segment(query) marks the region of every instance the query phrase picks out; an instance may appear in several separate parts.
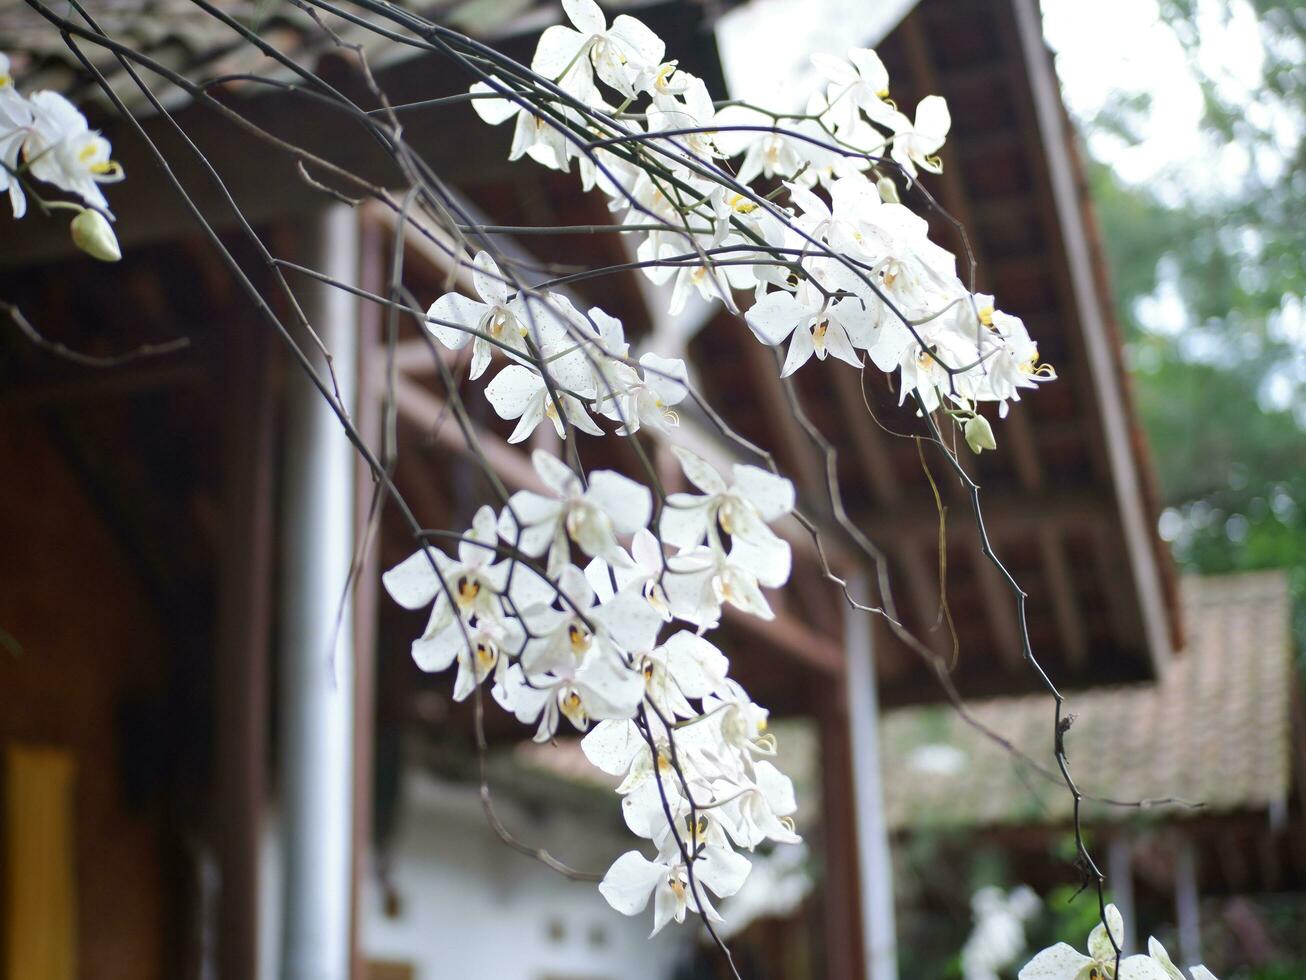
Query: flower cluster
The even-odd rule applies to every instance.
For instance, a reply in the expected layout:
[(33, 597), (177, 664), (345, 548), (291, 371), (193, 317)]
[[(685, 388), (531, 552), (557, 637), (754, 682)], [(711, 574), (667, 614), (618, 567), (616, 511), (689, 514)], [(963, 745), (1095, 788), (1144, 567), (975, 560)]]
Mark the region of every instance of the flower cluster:
[[(795, 842), (793, 784), (771, 762), (776, 740), (766, 732), (767, 714), (730, 675), (727, 657), (707, 637), (728, 605), (766, 620), (774, 616), (764, 590), (783, 587), (790, 575), (790, 546), (772, 527), (796, 506), (791, 482), (762, 468), (734, 464), (728, 473), (678, 444), (678, 409), (690, 392), (685, 363), (650, 352), (634, 360), (621, 322), (598, 307), (583, 311), (564, 294), (522, 285), (483, 251), (469, 263), (474, 297), (453, 291), (434, 300), (426, 325), (439, 344), (466, 357), (472, 380), (501, 364), (484, 391), (496, 414), (516, 424), (508, 441), (523, 442), (547, 419), (563, 440), (577, 431), (667, 442), (693, 491), (660, 495), (615, 471), (580, 472), (541, 449), (531, 457), (543, 491), (521, 490), (499, 512), (483, 507), (452, 555), (428, 546), (383, 576), (392, 597), (408, 608), (432, 607), (427, 629), (413, 644), (413, 657), (427, 671), (457, 667), (453, 697), (463, 700), (488, 679), (494, 700), (547, 742), (565, 723), (582, 733), (587, 759), (616, 778), (626, 824), (653, 852), (629, 851), (612, 864), (599, 889), (615, 910), (634, 916), (654, 901), (654, 931), (693, 912), (715, 921), (712, 901), (736, 893), (749, 871), (748, 853), (765, 842)], [(920, 169), (935, 171), (950, 121), (942, 99), (924, 98), (911, 119), (889, 102), (887, 73), (871, 50), (817, 62), (829, 85), (797, 116), (713, 102), (703, 82), (666, 59), (665, 44), (634, 17), (619, 15), (610, 24), (592, 0), (562, 0), (569, 22), (543, 32), (531, 67), (543, 81), (494, 77), (471, 86), (474, 108), (487, 123), (514, 123), (511, 155), (567, 172), (574, 164), (585, 187), (600, 189), (648, 278), (669, 288), (668, 312), (678, 314), (695, 295), (739, 311), (766, 345), (789, 344), (783, 374), (791, 374), (816, 355), (898, 372), (904, 397), (913, 391), (927, 410), (945, 407), (975, 451), (995, 446), (992, 430), (974, 403), (1007, 402), (1050, 375), (1021, 324), (960, 284), (952, 256), (929, 241), (926, 223), (900, 203), (890, 172), (912, 181)], [(769, 194), (752, 189), (754, 179), (773, 182)]]
[[(25, 96), (15, 86), (8, 57), (0, 52), (0, 192), (7, 192), (15, 219), (25, 216), (30, 193), (42, 209), (64, 208), (76, 211), (70, 230), (75, 243), (93, 257), (112, 262), (121, 257), (117, 242), (110, 225), (107, 203), (99, 185), (119, 181), (124, 175), (121, 166), (111, 159), (110, 143), (96, 131), (90, 129), (83, 114), (65, 97), (53, 91), (37, 91)], [(35, 193), (33, 181), (42, 181), (81, 200), (82, 204), (45, 200)]]
[[(636, 254), (650, 280), (673, 283), (668, 311), (678, 313), (694, 293), (736, 309), (736, 292), (754, 297), (746, 319), (759, 341), (788, 346), (782, 374), (789, 376), (812, 358), (834, 357), (860, 367), (866, 357), (884, 372), (898, 372), (902, 399), (914, 393), (928, 412), (945, 404), (960, 427), (976, 417), (976, 402), (996, 402), (1002, 415), (1023, 390), (1054, 378), (1019, 318), (996, 309), (992, 296), (970, 293), (957, 275), (955, 257), (929, 240), (927, 222), (900, 202), (891, 173), (913, 181), (921, 170), (940, 171), (939, 153), (951, 124), (946, 104), (938, 95), (923, 98), (910, 119), (891, 102), (887, 69), (872, 50), (853, 49), (845, 60), (816, 55), (815, 64), (828, 83), (798, 115), (738, 104), (717, 108), (702, 81), (665, 59), (665, 44), (637, 20), (622, 14), (609, 26), (593, 0), (564, 0), (571, 26), (553, 26), (543, 33), (531, 69), (555, 84), (561, 96), (534, 104), (540, 93), (482, 82), (471, 86), (477, 110), (491, 124), (517, 120), (511, 154), (565, 171), (575, 162), (586, 187), (598, 186), (639, 241)], [(988, 423), (975, 423), (966, 441), (977, 452), (994, 444)], [(756, 192), (749, 183), (759, 177), (780, 182), (779, 195)], [(726, 159), (740, 159), (733, 177), (723, 165)]]
[[(1148, 953), (1125, 956), (1118, 956), (1124, 937), (1124, 920), (1114, 904), (1106, 906), (1104, 920), (1093, 929), (1088, 938), (1088, 955), (1080, 953), (1068, 944), (1059, 943), (1038, 953), (1018, 974), (1018, 980), (1133, 980), (1185, 980), (1185, 975), (1172, 961), (1165, 949), (1155, 938), (1149, 936)], [(1216, 980), (1213, 974), (1203, 965), (1190, 968), (1192, 980)]]
[(638, 369), (631, 364), (621, 322), (597, 307), (582, 313), (561, 292), (527, 296), (513, 290), (488, 253), (480, 252), (473, 261), (472, 279), (479, 301), (451, 292), (434, 301), (428, 312), (428, 322), (435, 338), (451, 350), (461, 350), (471, 343), (470, 378), (477, 379), (485, 372), (496, 349), (510, 361), (487, 386), (486, 395), (499, 417), (518, 422), (508, 441), (523, 442), (546, 417), (564, 439), (572, 426), (593, 436), (603, 435), (591, 412), (620, 423), (617, 434), (631, 435), (642, 427), (662, 432), (680, 421), (673, 408), (688, 395), (684, 361), (647, 353), (640, 358)]
[(499, 513), (482, 506), (453, 556), (431, 547), (417, 552), (382, 576), (391, 597), (407, 608), (432, 607), (427, 627), (412, 648), (420, 667), (437, 672), (458, 664), (453, 697), (461, 701), (489, 677), (494, 699), (547, 742), (565, 721), (586, 735), (583, 751), (598, 768), (622, 778), (623, 811), (630, 830), (654, 843), (655, 860), (631, 850), (614, 864), (600, 889), (617, 910), (633, 915), (655, 896), (655, 930), (693, 910), (715, 917), (704, 887), (719, 898), (731, 895), (741, 886), (750, 864), (735, 848), (750, 850), (764, 841), (797, 841), (789, 817), (796, 808), (791, 782), (769, 762), (775, 741), (765, 733), (767, 715), (728, 674), (728, 659), (703, 635), (728, 603), (766, 619), (773, 616), (759, 586), (780, 586), (789, 576), (790, 546), (768, 526), (791, 510), (795, 494), (789, 481), (753, 466), (735, 465), (730, 483), (703, 459), (677, 448), (686, 476), (702, 493), (671, 494), (656, 519), (649, 489), (613, 471), (592, 471), (586, 481), (551, 454), (537, 449), (532, 462), (547, 493), (519, 490)]

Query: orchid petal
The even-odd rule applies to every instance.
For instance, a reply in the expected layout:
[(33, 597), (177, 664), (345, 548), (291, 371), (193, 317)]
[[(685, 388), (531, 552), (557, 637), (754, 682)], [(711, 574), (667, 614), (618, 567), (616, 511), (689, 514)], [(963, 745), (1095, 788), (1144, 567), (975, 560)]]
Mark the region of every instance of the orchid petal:
[[(426, 325), (431, 334), (444, 346), (451, 350), (461, 350), (475, 335), (471, 331), (478, 329), (479, 323), (489, 309), (486, 305), (457, 293), (447, 293), (436, 300), (428, 309), (427, 316), (433, 320), (446, 321), (442, 323), (428, 321)], [(462, 325), (466, 330), (447, 325), (451, 323)]]
[(762, 343), (773, 346), (780, 343), (793, 332), (800, 322), (810, 316), (810, 312), (798, 302), (792, 294), (781, 290), (769, 293), (751, 307), (745, 315), (746, 323)]
[(723, 493), (727, 488), (725, 483), (715, 468), (700, 456), (682, 447), (674, 446), (673, 452), (681, 463), (682, 470), (689, 481), (706, 494), (714, 495)]
[(1080, 953), (1066, 943), (1059, 943), (1040, 952), (1019, 971), (1017, 980), (1076, 980), (1083, 969), (1092, 966), (1095, 961), (1091, 958)]

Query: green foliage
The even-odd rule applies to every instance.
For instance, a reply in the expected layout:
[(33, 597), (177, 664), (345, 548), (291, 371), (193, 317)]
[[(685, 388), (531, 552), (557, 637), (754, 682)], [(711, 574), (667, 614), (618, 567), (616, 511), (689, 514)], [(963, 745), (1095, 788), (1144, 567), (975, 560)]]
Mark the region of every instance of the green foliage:
[[(1299, 650), (1306, 646), (1306, 353), (1301, 320), (1306, 283), (1306, 101), (1306, 19), (1298, 3), (1253, 0), (1262, 44), (1260, 83), (1250, 97), (1213, 74), (1194, 69), (1205, 98), (1205, 125), (1213, 146), (1234, 141), (1247, 150), (1253, 164), (1216, 194), (1196, 194), (1169, 183), (1152, 187), (1125, 184), (1102, 161), (1090, 165), (1090, 181), (1104, 232), (1120, 321), (1125, 328), (1138, 406), (1151, 445), (1176, 558), (1187, 569), (1208, 573), (1276, 567), (1289, 568), (1295, 602), (1294, 630)], [(1198, 28), (1228, 13), (1200, 0), (1162, 0), (1163, 16), (1199, 66), (1202, 46), (1217, 43)], [(1146, 124), (1147, 100), (1126, 96), (1082, 125), (1126, 141)], [(1157, 296), (1170, 297), (1165, 317), (1146, 314)]]

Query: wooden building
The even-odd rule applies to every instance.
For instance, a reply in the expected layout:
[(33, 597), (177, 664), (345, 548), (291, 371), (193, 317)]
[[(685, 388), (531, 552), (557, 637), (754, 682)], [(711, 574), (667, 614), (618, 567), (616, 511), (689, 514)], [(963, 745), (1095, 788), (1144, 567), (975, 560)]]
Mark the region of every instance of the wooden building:
[[(129, 175), (112, 193), (126, 256), (111, 268), (68, 253), (63, 224), (31, 218), (0, 236), (0, 298), (17, 305), (48, 341), (96, 357), (185, 336), (186, 351), (105, 368), (73, 363), (6, 324), (1, 332), (0, 621), (8, 649), (0, 657), (0, 736), (7, 749), (5, 947), (11, 958), (72, 949), (45, 977), (256, 976), (262, 920), (272, 913), (289, 948), (309, 947), (322, 976), (364, 975), (356, 929), (361, 891), (410, 742), (470, 752), (468, 716), (447, 702), (448, 678), (421, 676), (407, 656), (416, 621), (378, 595), (378, 572), (413, 548), (391, 511), (369, 544), (343, 616), (338, 601), (366, 523), (372, 483), (297, 368), (193, 221), (146, 147), (107, 112), (100, 119)], [(948, 97), (955, 120), (942, 175), (927, 184), (968, 230), (981, 287), (1025, 320), (1061, 379), (1028, 397), (998, 427), (1002, 450), (968, 462), (985, 491), (993, 544), (1027, 592), (1032, 643), (1048, 672), (1065, 687), (1156, 680), (1182, 642), (1173, 576), (1156, 534), (1145, 447), (1132, 414), (1097, 233), (1033, 0), (925, 0), (878, 46), (903, 103), (933, 91)], [(812, 904), (814, 976), (891, 977), (895, 952), (875, 749), (877, 700), (900, 706), (941, 698), (933, 668), (869, 618), (852, 617), (797, 534), (794, 580), (773, 623), (728, 619), (723, 636), (741, 681), (776, 713), (819, 721), (824, 818), (816, 842), (823, 870)], [(266, 262), (238, 230), (228, 193), (279, 256), (331, 267), (369, 292), (383, 292), (395, 230), (383, 211), (334, 204), (300, 178), (293, 159), (172, 93), (166, 104), (224, 183), (214, 181), (166, 120), (131, 102), (256, 288), (273, 293)], [(842, 502), (857, 525), (884, 550), (905, 624), (948, 658), (953, 644), (939, 622), (938, 512), (906, 417), (885, 385), (829, 363), (803, 370), (794, 391), (836, 450)], [(732, 426), (773, 452), (823, 526), (839, 571), (875, 582), (830, 524), (819, 456), (790, 413), (771, 358), (738, 320), (716, 309), (674, 325), (634, 273), (577, 282), (577, 297), (621, 317), (635, 340), (679, 336), (699, 381)], [(409, 115), (408, 139), (472, 206), (502, 225), (609, 221), (603, 201), (583, 195), (573, 177), (505, 163), (507, 134), (485, 128), (462, 106)], [(448, 417), (430, 348), (404, 324), (394, 349), (398, 485), (427, 527), (458, 524), (486, 491)], [(947, 596), (960, 644), (951, 677), (966, 697), (1031, 692), (1037, 681), (1021, 657), (1013, 598), (979, 554), (961, 494), (933, 466), (948, 507)], [(362, 433), (380, 439), (386, 355), (381, 309), (298, 278), (294, 284), (330, 347)], [(385, 183), (396, 175), (383, 154), (364, 140), (332, 138), (338, 121), (291, 95), (234, 84), (221, 96), (276, 133)], [(116, 28), (200, 76), (228, 69), (239, 52), (230, 35), (161, 30), (174, 0), (140, 0), (137, 19), (118, 2)], [(721, 75), (705, 6), (674, 0), (638, 10), (681, 59), (719, 92)], [(468, 81), (439, 59), (373, 51), (379, 82), (396, 103), (462, 91)], [(311, 24), (287, 19), (268, 29), (355, 99), (369, 99), (357, 72)], [(487, 455), (508, 487), (530, 486), (535, 476), (476, 390), (463, 388)], [(5, 11), (0, 34), (23, 39), (34, 72), (69, 77), (56, 32)], [(623, 261), (618, 235), (576, 235), (550, 240), (549, 249), (586, 266)], [(405, 282), (419, 296), (435, 298), (448, 270), (417, 239), (405, 243)], [(315, 883), (277, 899), (263, 886), (268, 815), (276, 814), (288, 880)], [(523, 58), (554, 10), (531, 11), (494, 42)], [(628, 467), (627, 447), (612, 440), (581, 445), (586, 464)], [(38, 883), (49, 906), (33, 935), (25, 897)], [(686, 419), (705, 452), (726, 459), (730, 450)], [(26, 813), (38, 783), (50, 802)], [(494, 738), (517, 731), (491, 714)], [(308, 975), (305, 964), (284, 960), (286, 976)], [(503, 242), (530, 255), (539, 240)], [(959, 250), (942, 221), (936, 235)]]
[[(1157, 684), (1098, 687), (1072, 696), (1075, 723), (1067, 736), (1067, 749), (1086, 799), (1083, 816), (1128, 926), (1128, 944), (1136, 951), (1149, 932), (1174, 931), (1174, 949), (1186, 963), (1206, 962), (1215, 967), (1268, 965), (1273, 956), (1301, 956), (1301, 924), (1306, 918), (1306, 728), (1290, 633), (1291, 602), (1285, 572), (1268, 571), (1182, 580), (1182, 605), (1189, 642), (1183, 655)], [(1058, 877), (1046, 857), (1071, 832), (1071, 800), (1047, 773), (1054, 764), (1046, 736), (1046, 703), (1035, 696), (980, 699), (970, 704), (971, 717), (1017, 747), (1024, 758), (1016, 758), (990, 741), (977, 739), (952, 713), (926, 706), (887, 711), (882, 723), (887, 820), (897, 838), (932, 834), (944, 844), (942, 861), (965, 867), (958, 850), (972, 854), (991, 846), (1007, 856), (1011, 875), (1045, 893)], [(1260, 901), (1287, 914), (1275, 937), (1274, 916), (1253, 913)]]

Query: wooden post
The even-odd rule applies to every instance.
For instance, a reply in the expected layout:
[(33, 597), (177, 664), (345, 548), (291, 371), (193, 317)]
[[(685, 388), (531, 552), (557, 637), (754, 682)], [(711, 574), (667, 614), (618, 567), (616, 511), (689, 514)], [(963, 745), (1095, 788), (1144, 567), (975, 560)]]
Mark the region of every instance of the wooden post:
[[(365, 542), (357, 554), (359, 563), (354, 589), (355, 697), (353, 851), (353, 877), (351, 893), (351, 977), (355, 980), (366, 980), (366, 961), (361, 944), (361, 900), (370, 864), (375, 738), (377, 609), (379, 573), (380, 512), (376, 516), (376, 526), (368, 527), (376, 482), (366, 461), (358, 456), (355, 466), (356, 541)], [(384, 315), (377, 304), (366, 304), (360, 312), (356, 410), (356, 425), (363, 439), (379, 451), (383, 425), (379, 357)], [(378, 294), (386, 293), (385, 233), (377, 223), (360, 214), (361, 228), (360, 278), (362, 288)]]
[(846, 680), (840, 676), (820, 685), (814, 708), (820, 727), (821, 770), (824, 848), (824, 924), (825, 976), (842, 980), (867, 980), (859, 879), (859, 861), (853, 785), (853, 769)]
[(268, 677), (272, 585), (273, 464), (276, 406), (273, 359), (264, 330), (248, 323), (233, 324), (224, 341), (228, 354), (221, 382), (228, 408), (225, 418), (216, 651), (217, 692), (215, 714), (216, 793), (213, 808), (220, 872), (218, 911), (218, 963), (220, 977), (256, 977), (259, 961), (260, 876), (259, 869), (262, 824), (267, 793), (265, 755), (267, 749)]

